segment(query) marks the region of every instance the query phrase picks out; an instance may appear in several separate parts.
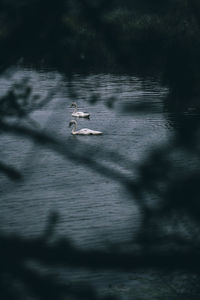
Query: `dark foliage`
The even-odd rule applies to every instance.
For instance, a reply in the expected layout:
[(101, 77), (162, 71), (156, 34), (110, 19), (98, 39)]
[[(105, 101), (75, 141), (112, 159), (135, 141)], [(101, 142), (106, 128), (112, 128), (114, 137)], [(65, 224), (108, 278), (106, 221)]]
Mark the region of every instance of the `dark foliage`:
[[(42, 271), (42, 267), (55, 269), (66, 268), (128, 272), (153, 269), (168, 272), (181, 270), (199, 276), (199, 253), (200, 173), (199, 148), (200, 122), (195, 113), (199, 109), (200, 51), (199, 25), (200, 8), (197, 1), (133, 1), (92, 1), (42, 1), (34, 0), (30, 1), (0, 1), (0, 56), (1, 76), (6, 76), (6, 70), (16, 64), (30, 64), (34, 66), (49, 66), (61, 71), (69, 76), (78, 69), (82, 71), (94, 68), (132, 70), (145, 74), (159, 74), (165, 84), (169, 86), (171, 92), (165, 103), (168, 110), (178, 113), (178, 117), (173, 124), (175, 132), (173, 141), (159, 149), (154, 149), (150, 155), (136, 167), (139, 176), (134, 181), (112, 168), (96, 160), (95, 149), (79, 143), (82, 151), (76, 151), (76, 141), (71, 151), (68, 141), (61, 140), (41, 131), (31, 119), (30, 114), (33, 110), (44, 106), (52, 99), (53, 93), (42, 99), (32, 95), (31, 86), (25, 81), (18, 85), (14, 85), (6, 95), (0, 99), (0, 134), (14, 134), (31, 140), (37, 144), (57, 152), (65, 158), (80, 163), (93, 170), (116, 181), (124, 187), (136, 201), (143, 214), (143, 221), (137, 237), (128, 251), (117, 247), (108, 251), (96, 249), (87, 251), (77, 248), (67, 238), (50, 241), (59, 217), (54, 213), (50, 218), (45, 233), (39, 238), (22, 239), (18, 236), (6, 236), (2, 231), (0, 238), (1, 267), (0, 272), (0, 298), (5, 300), (20, 299), (116, 299), (112, 296), (99, 296), (91, 286), (79, 283), (63, 282), (53, 273)], [(0, 171), (13, 180), (23, 180), (23, 173), (5, 161), (0, 161)], [(116, 160), (132, 165), (118, 153), (102, 150), (100, 159), (106, 157), (109, 161)], [(182, 166), (171, 161), (171, 157), (183, 155), (191, 162), (187, 170)], [(198, 282), (192, 293), (184, 298), (178, 295), (176, 299), (197, 299), (199, 288)], [(128, 107), (129, 113), (150, 109), (141, 103), (140, 107)], [(183, 113), (192, 106), (194, 114), (188, 116)], [(155, 203), (149, 203), (149, 194), (155, 199)], [(185, 228), (185, 234), (180, 233), (179, 226)], [(19, 123), (23, 120), (28, 123)]]

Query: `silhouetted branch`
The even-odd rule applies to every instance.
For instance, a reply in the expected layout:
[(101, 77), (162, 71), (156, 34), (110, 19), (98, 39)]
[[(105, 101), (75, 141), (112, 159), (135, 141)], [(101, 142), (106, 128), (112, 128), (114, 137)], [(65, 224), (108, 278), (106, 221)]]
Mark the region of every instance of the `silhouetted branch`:
[[(182, 270), (199, 273), (200, 271), (200, 256), (199, 249), (194, 249), (184, 248), (176, 250), (168, 248), (167, 250), (160, 248), (155, 244), (154, 249), (149, 250), (148, 248), (144, 250), (120, 251), (111, 249), (113, 251), (105, 250), (85, 250), (75, 247), (66, 239), (60, 239), (53, 243), (49, 243), (40, 238), (34, 239), (23, 239), (18, 236), (1, 236), (0, 239), (1, 244), (0, 249), (3, 260), (1, 263), (1, 273), (8, 272), (12, 272), (12, 268), (14, 269), (21, 265), (25, 265), (25, 262), (36, 262), (44, 266), (53, 267), (59, 267), (63, 268), (70, 267), (81, 269), (98, 270), (108, 270), (128, 272), (144, 269), (160, 269), (168, 271)], [(16, 249), (13, 254), (12, 249)], [(9, 268), (7, 267), (9, 263)]]
[(13, 166), (9, 166), (9, 165), (3, 162), (0, 162), (0, 172), (1, 172), (7, 175), (10, 179), (15, 180), (21, 180), (23, 177), (20, 171), (19, 171), (15, 168)]
[[(59, 153), (64, 156), (64, 157), (82, 164), (100, 173), (101, 174), (113, 179), (127, 186), (131, 186), (132, 191), (137, 188), (133, 181), (129, 177), (114, 169), (104, 165), (100, 163), (95, 159), (89, 156), (87, 150), (86, 152), (87, 146), (84, 151), (78, 152), (72, 147), (72, 142), (66, 143), (44, 132), (22, 126), (9, 124), (1, 121), (0, 126), (1, 130), (8, 133), (13, 133), (20, 136), (24, 136), (31, 139), (37, 143), (41, 145), (49, 148)], [(82, 144), (83, 148), (85, 146)]]

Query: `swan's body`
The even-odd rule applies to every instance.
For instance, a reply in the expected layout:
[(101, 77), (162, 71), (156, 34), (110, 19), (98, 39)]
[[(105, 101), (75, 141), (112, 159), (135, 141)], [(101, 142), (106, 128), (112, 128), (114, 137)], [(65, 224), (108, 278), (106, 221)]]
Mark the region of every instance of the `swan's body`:
[(90, 114), (85, 112), (76, 111), (75, 110), (72, 114), (73, 117), (77, 117), (88, 118), (90, 117)]
[(71, 120), (69, 124), (69, 127), (73, 126), (72, 129), (72, 134), (75, 135), (102, 135), (102, 132), (93, 130), (87, 128), (79, 129), (81, 130), (76, 130), (77, 128), (77, 122), (75, 120)]
[(86, 112), (77, 111), (78, 108), (76, 103), (74, 101), (71, 105), (72, 108), (73, 106), (74, 110), (72, 114), (73, 117), (77, 117), (88, 118), (90, 117), (90, 114)]

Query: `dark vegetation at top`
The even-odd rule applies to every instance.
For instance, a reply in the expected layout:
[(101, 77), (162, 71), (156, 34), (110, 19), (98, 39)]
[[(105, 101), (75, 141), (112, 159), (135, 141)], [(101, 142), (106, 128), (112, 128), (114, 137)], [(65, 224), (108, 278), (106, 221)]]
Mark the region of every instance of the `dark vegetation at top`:
[(41, 2), (36, 0), (28, 1), (9, 1), (1, 1), (0, 19), (1, 27), (0, 31), (1, 65), (14, 63), (21, 58), (26, 63), (40, 63), (68, 72), (76, 70), (123, 70), (141, 73), (159, 73), (167, 84), (171, 87), (176, 94), (183, 94), (188, 93), (199, 94), (200, 40), (199, 14), (200, 8), (197, 0), (174, 0), (158, 1), (154, 0), (130, 1), (113, 0), (108, 2), (102, 0), (94, 1), (85, 0), (81, 1), (45, 1)]
[[(0, 134), (13, 134), (33, 140), (36, 144), (52, 149), (69, 160), (81, 163), (101, 174), (119, 182), (126, 188), (143, 213), (141, 228), (130, 250), (115, 247), (105, 251), (97, 249), (85, 251), (76, 247), (66, 238), (51, 241), (58, 218), (54, 212), (50, 218), (43, 236), (33, 239), (23, 239), (17, 236), (0, 234), (0, 298), (4, 300), (41, 299), (53, 300), (72, 299), (114, 299), (114, 296), (100, 296), (89, 286), (84, 286), (79, 283), (64, 284), (56, 276), (43, 273), (38, 266), (55, 268), (60, 267), (93, 270), (111, 270), (125, 272), (154, 269), (167, 272), (184, 271), (197, 277), (197, 284), (187, 281), (187, 293), (170, 296), (170, 299), (199, 299), (199, 250), (200, 246), (199, 233), (200, 226), (199, 221), (200, 173), (199, 148), (200, 122), (198, 116), (183, 114), (184, 110), (191, 106), (195, 110), (199, 108), (200, 54), (200, 3), (196, 0), (151, 0), (119, 1), (87, 0), (75, 1), (31, 0), (27, 1), (1, 0), (0, 5), (0, 63), (1, 77), (6, 76), (4, 71), (16, 64), (27, 64), (37, 67), (42, 65), (54, 68), (69, 76), (77, 70), (84, 72), (90, 70), (105, 70), (133, 72), (137, 74), (157, 74), (164, 83), (168, 85), (171, 92), (165, 104), (168, 111), (175, 110), (177, 115), (173, 142), (153, 150), (151, 155), (135, 167), (139, 175), (137, 180), (133, 181), (127, 178), (114, 169), (97, 162), (95, 158), (95, 151), (83, 144), (81, 152), (76, 151), (76, 141), (71, 151), (71, 142), (60, 140), (31, 126), (26, 126), (22, 122), (9, 122), (12, 115), (17, 121), (28, 120), (31, 111), (47, 104), (53, 96), (49, 94), (44, 100), (32, 97), (31, 88), (25, 81), (19, 86), (13, 86), (6, 96), (0, 98)], [(23, 180), (23, 174), (5, 161), (0, 161), (0, 171), (13, 180)], [(188, 169), (178, 163), (172, 163), (171, 157), (185, 156), (190, 163)], [(108, 153), (102, 149), (102, 158), (123, 160), (119, 153)], [(153, 206), (148, 200), (149, 194), (156, 200)]]

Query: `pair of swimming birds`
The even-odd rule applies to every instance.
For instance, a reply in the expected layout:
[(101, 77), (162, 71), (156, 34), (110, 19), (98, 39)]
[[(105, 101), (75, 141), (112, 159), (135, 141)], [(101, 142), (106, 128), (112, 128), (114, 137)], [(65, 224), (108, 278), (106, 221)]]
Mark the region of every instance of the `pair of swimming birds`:
[[(69, 123), (69, 127), (73, 126), (72, 127), (72, 134), (75, 135), (102, 135), (102, 132), (85, 128), (78, 130), (77, 129), (77, 121), (75, 120), (71, 120)], [(71, 106), (74, 110), (72, 114), (73, 117), (84, 118), (89, 118), (90, 116), (90, 114), (86, 112), (84, 112), (78, 111), (78, 108), (76, 103), (74, 101)]]

